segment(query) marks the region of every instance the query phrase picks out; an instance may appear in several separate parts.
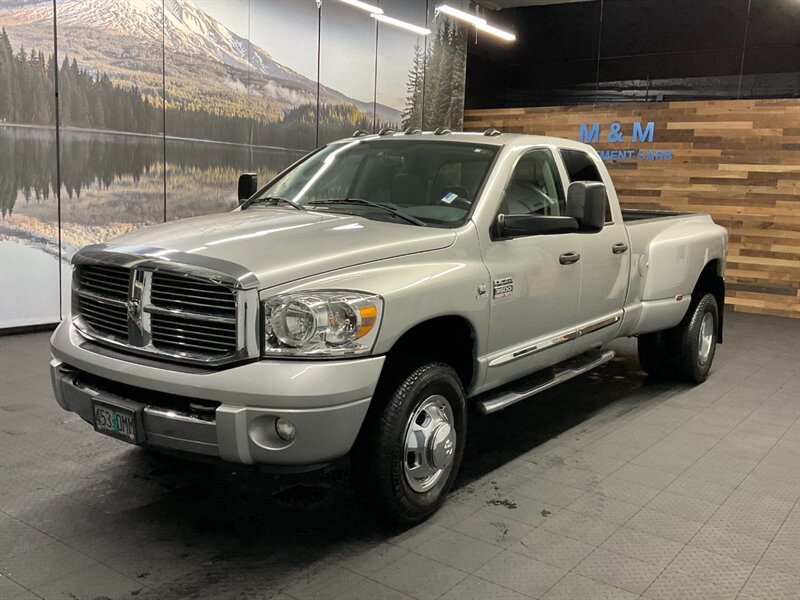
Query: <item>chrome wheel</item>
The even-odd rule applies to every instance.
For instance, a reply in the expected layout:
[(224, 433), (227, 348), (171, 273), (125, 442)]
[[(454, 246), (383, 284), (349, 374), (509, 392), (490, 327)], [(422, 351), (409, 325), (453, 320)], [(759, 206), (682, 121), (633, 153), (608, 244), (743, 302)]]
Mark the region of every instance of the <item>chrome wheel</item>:
[(713, 313), (707, 312), (704, 316), (699, 329), (698, 340), (698, 360), (701, 365), (705, 365), (708, 361), (714, 344), (715, 332)]
[(410, 487), (417, 492), (425, 492), (433, 487), (452, 466), (457, 440), (452, 408), (444, 396), (436, 394), (429, 397), (423, 401), (411, 415), (407, 424), (404, 445), (404, 470), (406, 479)]

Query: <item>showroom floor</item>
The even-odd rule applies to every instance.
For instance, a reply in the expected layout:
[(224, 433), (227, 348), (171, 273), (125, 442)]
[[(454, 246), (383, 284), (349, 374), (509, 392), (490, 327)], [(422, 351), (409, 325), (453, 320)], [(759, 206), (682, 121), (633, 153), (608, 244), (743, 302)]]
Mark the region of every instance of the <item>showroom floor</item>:
[(407, 531), (393, 530), (362, 508), (349, 488), (346, 462), (312, 475), (276, 477), (251, 468), (190, 463), (146, 452), (96, 434), (81, 419), (58, 408), (49, 390), (47, 333), (0, 338), (0, 597), (5, 600), (29, 598), (116, 599), (214, 598), (347, 599), (566, 599), (798, 599), (800, 581), (800, 321), (729, 313), (725, 344), (721, 346), (709, 381), (698, 387), (648, 381), (638, 369), (633, 340), (615, 342), (619, 357), (598, 371), (492, 417), (473, 416), (463, 472), (447, 505), (427, 523)]

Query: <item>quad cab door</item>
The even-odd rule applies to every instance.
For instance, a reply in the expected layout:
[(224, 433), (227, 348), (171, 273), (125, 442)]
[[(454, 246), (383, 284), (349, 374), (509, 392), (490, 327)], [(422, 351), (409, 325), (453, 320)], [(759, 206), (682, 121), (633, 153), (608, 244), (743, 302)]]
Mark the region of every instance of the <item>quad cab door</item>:
[[(491, 322), (489, 336), (486, 388), (504, 383), (559, 362), (570, 355), (580, 295), (581, 265), (576, 258), (580, 252), (580, 233), (559, 233), (502, 237), (498, 230), (493, 232), (484, 253), (484, 259), (491, 276)], [(551, 148), (542, 147), (528, 150), (520, 155), (507, 182), (498, 213), (505, 215), (534, 214), (557, 218), (566, 214), (565, 189)]]
[[(580, 237), (580, 248), (582, 271), (581, 288), (576, 320), (577, 334), (572, 350), (576, 354), (589, 350), (613, 339), (620, 328), (629, 281), (630, 257), (629, 241), (627, 231), (623, 223), (618, 201), (609, 204), (607, 195), (605, 225), (600, 232), (583, 232)], [(596, 164), (599, 159), (582, 150), (562, 147), (559, 151), (570, 183), (577, 181), (601, 182), (605, 185), (607, 194), (616, 194), (613, 185), (605, 171)]]

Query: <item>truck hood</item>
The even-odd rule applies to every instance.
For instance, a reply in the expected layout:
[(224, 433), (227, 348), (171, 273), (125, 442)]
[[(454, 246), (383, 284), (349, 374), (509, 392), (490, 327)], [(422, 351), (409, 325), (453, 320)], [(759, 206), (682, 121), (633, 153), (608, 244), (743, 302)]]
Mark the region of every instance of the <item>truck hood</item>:
[(452, 230), (378, 221), (352, 215), (314, 211), (303, 212), (285, 208), (255, 207), (246, 210), (192, 218), (148, 227), (113, 239), (105, 246), (122, 251), (132, 251), (136, 247), (158, 248), (220, 259), (238, 264), (249, 270), (258, 278), (261, 288), (267, 288), (342, 268), (404, 255), (446, 248), (454, 242), (456, 235)]

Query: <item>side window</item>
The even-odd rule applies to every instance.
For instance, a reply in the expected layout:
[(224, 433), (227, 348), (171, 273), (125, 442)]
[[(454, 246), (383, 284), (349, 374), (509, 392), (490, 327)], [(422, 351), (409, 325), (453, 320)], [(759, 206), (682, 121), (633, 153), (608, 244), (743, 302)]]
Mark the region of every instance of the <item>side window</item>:
[(557, 168), (550, 150), (542, 149), (532, 151), (522, 156), (516, 165), (510, 181), (506, 189), (501, 209), (503, 214), (536, 214), (552, 216), (557, 216), (565, 214), (566, 203)]
[[(560, 149), (560, 153), (565, 164), (570, 183), (577, 181), (586, 181), (603, 182), (599, 172), (592, 158), (586, 153), (580, 150)], [(607, 196), (606, 199), (606, 223), (613, 223), (613, 216)]]
[(579, 181), (589, 181), (602, 182), (600, 175), (590, 155), (584, 152), (578, 150), (564, 149), (560, 149), (561, 156), (564, 161), (570, 182)]

